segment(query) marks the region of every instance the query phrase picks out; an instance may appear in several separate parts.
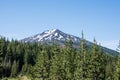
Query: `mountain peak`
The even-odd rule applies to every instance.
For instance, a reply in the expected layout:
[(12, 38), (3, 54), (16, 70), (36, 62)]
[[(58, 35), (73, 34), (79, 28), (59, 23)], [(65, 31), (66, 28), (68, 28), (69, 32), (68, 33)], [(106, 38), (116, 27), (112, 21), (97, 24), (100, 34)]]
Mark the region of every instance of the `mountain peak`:
[(45, 34), (51, 34), (57, 31), (60, 31), (57, 29), (50, 29), (52, 30), (48, 30), (43, 33), (47, 33)]
[(67, 34), (63, 32), (58, 29), (50, 29), (52, 30), (48, 30), (34, 36), (26, 38), (20, 41), (25, 42), (41, 42), (39, 43), (44, 42), (48, 42), (59, 41), (63, 41), (67, 40), (67, 39), (69, 35), (70, 39), (74, 42), (76, 41), (80, 42), (80, 38), (77, 37), (69, 34)]
[[(68, 34), (61, 31), (57, 29), (50, 29), (52, 30), (48, 30), (43, 32), (27, 38), (25, 38), (21, 40), (20, 41), (24, 43), (30, 42), (31, 43), (37, 42), (39, 44), (45, 44), (43, 43), (47, 44), (50, 44), (54, 42), (54, 41), (61, 46), (63, 46), (66, 40), (68, 40), (68, 37), (73, 43), (73, 47), (78, 48), (81, 41), (81, 38)], [(108, 52), (112, 54), (114, 54), (110, 52), (114, 52), (116, 51), (114, 51), (104, 47), (101, 48), (106, 52)], [(92, 46), (93, 43), (90, 42), (86, 40), (85, 39), (86, 45), (91, 46)]]

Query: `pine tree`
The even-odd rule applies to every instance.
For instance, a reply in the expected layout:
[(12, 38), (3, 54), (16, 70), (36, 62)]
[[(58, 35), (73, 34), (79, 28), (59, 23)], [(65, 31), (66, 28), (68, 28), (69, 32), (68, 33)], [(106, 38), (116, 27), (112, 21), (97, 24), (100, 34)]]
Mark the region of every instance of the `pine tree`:
[(90, 69), (91, 74), (91, 78), (94, 80), (98, 80), (106, 78), (105, 77), (105, 73), (104, 75), (105, 71), (105, 67), (104, 69), (105, 65), (105, 62), (102, 50), (101, 49), (97, 44), (95, 38), (94, 41), (91, 51), (90, 55), (91, 59), (90, 57), (90, 63), (91, 63), (89, 67), (91, 70)]
[(25, 46), (23, 58), (23, 63), (21, 73), (25, 75), (26, 73), (27, 75), (28, 69), (28, 60), (30, 52), (29, 46), (30, 47), (29, 45), (31, 45), (27, 43), (26, 45), (25, 43)]
[(64, 63), (63, 65), (64, 61), (63, 63), (64, 59), (63, 57), (64, 57), (62, 52), (62, 48), (61, 50), (58, 46), (59, 45), (53, 44), (51, 51), (52, 52), (50, 54), (54, 55), (52, 56), (50, 62), (51, 60), (50, 72), (50, 76), (49, 74), (50, 80), (63, 80), (65, 75), (64, 72), (64, 67), (63, 69)]
[(115, 70), (115, 61), (113, 60), (116, 60), (112, 57), (114, 56), (106, 55), (106, 63), (105, 70), (106, 68), (105, 72), (106, 70), (105, 75), (105, 80), (117, 80), (116, 75), (117, 77)]
[(88, 56), (86, 42), (85, 41), (83, 31), (82, 33), (82, 37), (79, 50), (77, 51), (74, 63), (75, 63), (76, 68), (74, 69), (76, 69), (74, 74), (75, 76), (75, 80), (77, 79), (86, 80), (90, 80), (89, 76), (88, 67), (87, 68), (88, 64), (88, 58), (87, 60)]
[(50, 72), (50, 76), (49, 76), (51, 80), (59, 80), (60, 76), (59, 78), (60, 72), (59, 71), (60, 67), (59, 62), (59, 57), (58, 53), (54, 55), (51, 60)]
[(74, 74), (73, 76), (74, 72), (74, 67), (75, 69), (74, 64), (74, 59), (75, 55), (74, 52), (72, 39), (71, 41), (69, 37), (66, 42), (66, 47), (65, 45), (64, 51), (65, 61), (64, 59), (65, 63), (64, 61), (65, 66), (64, 64), (65, 68), (65, 72), (66, 76), (65, 74), (66, 78), (64, 79), (73, 79)]
[(18, 67), (19, 63), (18, 61), (17, 63), (15, 59), (12, 65), (11, 72), (11, 77), (13, 77), (17, 76), (18, 71)]
[(82, 70), (81, 79), (83, 79), (87, 78), (87, 69), (86, 71), (87, 67), (87, 57), (86, 59), (87, 55), (87, 49), (84, 38), (83, 31), (82, 33), (82, 38), (80, 46), (81, 60), (81, 64)]
[(44, 80), (48, 79), (49, 75), (48, 73), (49, 69), (48, 66), (49, 68), (49, 61), (48, 54), (45, 48), (43, 48), (42, 51), (41, 50), (39, 54), (38, 54), (36, 63), (34, 67), (33, 66), (33, 70), (32, 74), (34, 78), (36, 78)]
[(3, 39), (0, 39), (0, 79), (3, 75), (2, 76), (3, 72), (3, 64), (2, 66), (3, 58), (3, 49), (4, 43)]
[(7, 54), (4, 59), (2, 64), (3, 68), (3, 72), (4, 76), (9, 77), (10, 76), (11, 68), (11, 61), (8, 57)]
[(120, 80), (120, 56), (118, 56), (116, 60), (116, 64), (114, 64), (114, 79), (116, 80)]
[(82, 70), (83, 72), (82, 65), (81, 52), (79, 49), (75, 54), (74, 64), (75, 68), (74, 75), (75, 80), (79, 80), (80, 79), (82, 80), (83, 78), (81, 79), (82, 76)]

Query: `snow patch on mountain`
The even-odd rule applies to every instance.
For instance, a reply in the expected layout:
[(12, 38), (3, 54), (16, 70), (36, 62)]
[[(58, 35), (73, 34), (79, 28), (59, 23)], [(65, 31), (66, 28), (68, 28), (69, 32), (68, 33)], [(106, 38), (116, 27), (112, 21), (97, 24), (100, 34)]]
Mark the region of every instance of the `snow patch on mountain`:
[(62, 36), (60, 34), (58, 39), (62, 39), (64, 37)]
[(51, 29), (53, 30), (48, 30), (43, 33), (45, 33), (49, 35), (55, 32), (57, 29)]
[(59, 35), (57, 34), (59, 33), (55, 33), (55, 36)]
[(74, 42), (80, 42), (81, 39), (75, 36), (68, 34), (65, 33), (57, 29), (54, 29), (45, 31), (44, 32), (31, 37), (26, 38), (20, 41), (25, 42), (39, 42), (46, 41), (53, 42), (55, 40), (60, 41), (64, 41), (68, 39), (69, 36), (70, 40), (72, 40)]

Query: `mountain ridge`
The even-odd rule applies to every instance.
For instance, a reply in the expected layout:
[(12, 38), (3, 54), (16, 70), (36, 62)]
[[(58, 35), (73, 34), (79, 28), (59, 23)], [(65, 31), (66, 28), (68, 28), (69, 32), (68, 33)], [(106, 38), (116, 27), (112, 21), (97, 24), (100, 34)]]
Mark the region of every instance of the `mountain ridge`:
[(81, 39), (78, 37), (68, 34), (67, 34), (63, 32), (58, 29), (51, 29), (53, 30), (48, 30), (43, 32), (30, 37), (25, 38), (20, 41), (25, 42), (35, 42), (48, 41), (57, 40), (64, 41), (68, 39), (66, 38), (70, 38), (73, 42), (79, 41), (79, 43)]
[[(35, 43), (42, 44), (53, 44), (51, 43), (55, 42), (60, 45), (65, 45), (66, 40), (69, 39), (73, 42), (73, 46), (74, 48), (78, 48), (80, 46), (81, 38), (77, 37), (73, 35), (69, 34), (63, 32), (58, 29), (50, 29), (52, 30), (47, 30), (41, 33), (37, 34), (33, 36), (28, 37), (21, 40), (19, 40), (23, 43), (28, 43), (26, 42), (32, 43), (37, 42)], [(111, 49), (101, 46), (100, 47), (107, 53), (111, 53), (109, 54), (113, 55), (118, 52)], [(93, 47), (92, 46), (93, 43), (89, 41), (85, 40), (87, 46)]]

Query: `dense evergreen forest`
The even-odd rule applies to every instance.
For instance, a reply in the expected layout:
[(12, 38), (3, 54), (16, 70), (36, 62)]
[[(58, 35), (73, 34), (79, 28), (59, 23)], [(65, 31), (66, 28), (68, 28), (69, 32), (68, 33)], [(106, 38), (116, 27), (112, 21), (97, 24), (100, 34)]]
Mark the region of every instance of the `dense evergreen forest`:
[(31, 43), (33, 44), (27, 43), (20, 43), (20, 42), (16, 40), (12, 40), (10, 41), (4, 38), (1, 38), (0, 41), (0, 79), (7, 77), (15, 77), (25, 75), (29, 76), (34, 80), (120, 80), (120, 57), (118, 56), (112, 56), (102, 50), (97, 44), (96, 40), (94, 40), (92, 47), (88, 47), (85, 42), (83, 35), (82, 38), (79, 49), (74, 49), (72, 46), (72, 41), (68, 39), (65, 44), (65, 47), (61, 47), (54, 43), (52, 44), (54, 45), (40, 45), (36, 43)]

